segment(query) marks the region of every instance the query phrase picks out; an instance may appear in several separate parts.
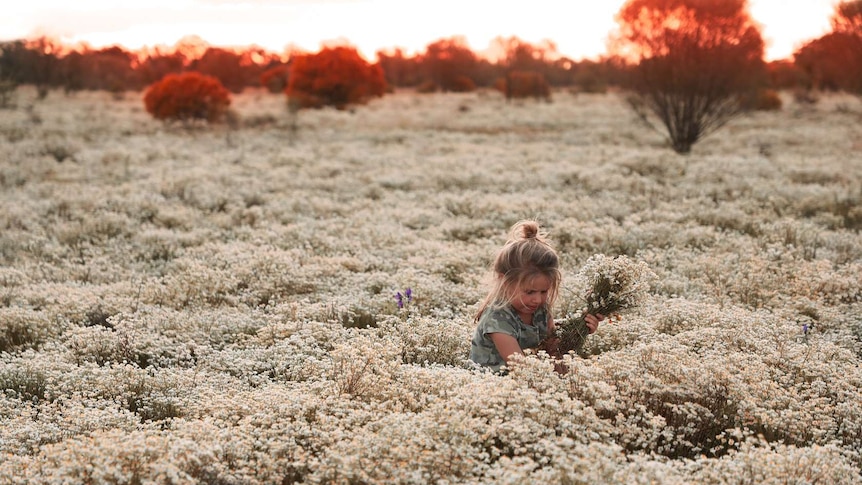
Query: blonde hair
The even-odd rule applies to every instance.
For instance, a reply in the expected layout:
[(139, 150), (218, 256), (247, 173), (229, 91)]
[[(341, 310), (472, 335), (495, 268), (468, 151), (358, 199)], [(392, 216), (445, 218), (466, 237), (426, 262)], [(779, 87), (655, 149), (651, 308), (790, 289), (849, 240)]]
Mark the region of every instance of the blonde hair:
[(551, 309), (556, 298), (561, 278), (558, 255), (547, 240), (545, 233), (541, 231), (539, 223), (533, 220), (521, 220), (511, 227), (508, 240), (497, 254), (492, 264), (493, 280), (492, 288), (481, 304), (475, 317), (477, 321), (487, 308), (498, 308), (512, 303), (519, 289), (525, 286), (534, 278), (541, 275), (549, 278), (550, 286), (548, 293), (547, 308)]

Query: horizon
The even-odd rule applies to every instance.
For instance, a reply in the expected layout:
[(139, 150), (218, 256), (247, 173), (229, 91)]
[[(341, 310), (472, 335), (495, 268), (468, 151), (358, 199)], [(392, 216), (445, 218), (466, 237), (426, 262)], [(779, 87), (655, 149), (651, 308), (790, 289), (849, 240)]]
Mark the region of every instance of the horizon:
[[(474, 53), (487, 54), (496, 39), (515, 37), (531, 45), (554, 44), (559, 54), (574, 60), (596, 60), (607, 54), (607, 38), (616, 27), (615, 17), (624, 0), (581, 5), (576, 15), (552, 15), (556, 1), (537, 0), (527, 12), (504, 2), (439, 0), (435, 3), (413, 2), (409, 8), (396, 0), (154, 0), (143, 7), (118, 6), (102, 0), (83, 1), (70, 5), (54, 0), (38, 0), (7, 8), (11, 11), (0, 20), (0, 40), (32, 39), (44, 36), (71, 47), (86, 45), (94, 49), (118, 46), (130, 51), (173, 46), (185, 39), (198, 37), (209, 46), (242, 49), (256, 47), (279, 54), (294, 50), (313, 52), (336, 43), (354, 46), (367, 60), (375, 60), (377, 52), (401, 48), (406, 55), (420, 54), (430, 43), (460, 36)], [(754, 20), (759, 23), (766, 45), (765, 60), (787, 59), (804, 42), (818, 37), (828, 31), (834, 0), (751, 0), (749, 9)]]

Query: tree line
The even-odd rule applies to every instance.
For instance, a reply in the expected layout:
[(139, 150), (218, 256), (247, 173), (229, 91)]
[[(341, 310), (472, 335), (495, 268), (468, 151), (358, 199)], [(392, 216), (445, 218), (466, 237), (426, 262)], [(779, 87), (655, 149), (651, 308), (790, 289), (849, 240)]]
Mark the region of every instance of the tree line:
[[(170, 74), (193, 71), (217, 78), (230, 92), (238, 93), (247, 88), (262, 87), (280, 92), (287, 71), (295, 59), (306, 53), (298, 52), (279, 54), (257, 47), (241, 48), (227, 48), (207, 45), (198, 39), (188, 38), (170, 48), (164, 47), (131, 51), (118, 46), (95, 49), (85, 47), (71, 48), (47, 37), (21, 39), (0, 43), (0, 79), (19, 84), (34, 85), (44, 93), (56, 89), (69, 93), (82, 90), (102, 90), (114, 92), (139, 91)], [(513, 69), (540, 72), (552, 86), (580, 86), (591, 91), (618, 82), (618, 65), (612, 59), (575, 61), (560, 55), (554, 45), (532, 45), (515, 37), (496, 40), (503, 52), (499, 59), (489, 60), (471, 49), (463, 38), (456, 36), (429, 43), (421, 54), (409, 55), (399, 48), (377, 51), (376, 62), (382, 68), (387, 85), (396, 88), (438, 89), (445, 91), (463, 91), (480, 87), (491, 87), (500, 76)]]
[[(273, 92), (284, 92), (294, 108), (345, 107), (399, 87), (411, 87), (420, 92), (443, 91), (461, 92), (492, 86), (510, 97), (550, 98), (550, 87), (574, 87), (580, 91), (599, 92), (616, 85), (630, 93), (629, 104), (644, 121), (666, 132), (673, 150), (686, 154), (694, 143), (744, 110), (781, 106), (775, 90), (792, 88), (809, 94), (812, 90), (841, 90), (862, 95), (862, 0), (844, 1), (836, 4), (832, 19), (832, 31), (801, 46), (790, 59), (765, 63), (764, 41), (758, 24), (750, 17), (747, 0), (628, 0), (617, 13), (618, 31), (614, 34), (609, 54), (596, 61), (575, 61), (559, 54), (551, 41), (536, 46), (514, 37), (497, 39), (493, 46), (499, 55), (493, 60), (471, 51), (463, 37), (443, 38), (427, 45), (423, 53), (409, 56), (399, 49), (377, 51), (375, 63), (368, 63), (350, 46), (326, 47), (316, 54), (295, 52), (283, 57), (259, 48), (231, 49), (210, 46), (198, 39), (181, 42), (172, 49), (147, 49), (133, 53), (116, 46), (97, 50), (67, 48), (46, 38), (0, 43), (0, 88), (24, 84), (35, 84), (41, 97), (56, 87), (70, 93), (83, 89), (121, 92), (149, 87), (151, 113), (162, 113), (165, 119), (221, 114), (229, 104), (229, 96), (220, 93), (221, 104), (204, 108), (175, 96), (177, 88), (190, 96), (202, 85), (205, 92), (222, 89), (237, 93), (249, 87), (264, 87)], [(195, 76), (176, 79), (183, 73)]]
[[(193, 37), (182, 40), (171, 48), (161, 47), (130, 51), (118, 46), (95, 49), (85, 47), (71, 48), (47, 37), (0, 42), (0, 82), (35, 85), (44, 96), (50, 89), (60, 89), (67, 93), (83, 90), (103, 90), (113, 92), (140, 91), (169, 74), (193, 71), (215, 77), (231, 92), (238, 93), (248, 87), (264, 87), (279, 92), (286, 84), (286, 74), (294, 58), (304, 53), (277, 54), (258, 47), (230, 48), (211, 46)], [(382, 68), (387, 85), (394, 88), (416, 88), (421, 90), (466, 91), (480, 87), (492, 87), (511, 71), (526, 71), (540, 74), (551, 87), (575, 87), (582, 91), (599, 92), (610, 86), (623, 86), (632, 70), (631, 60), (613, 51), (597, 60), (574, 60), (560, 54), (552, 43), (531, 44), (514, 37), (496, 39), (490, 49), (499, 53), (497, 59), (491, 60), (471, 49), (462, 37), (454, 36), (429, 43), (421, 54), (409, 55), (399, 48), (376, 51), (376, 61)], [(793, 54), (793, 58), (767, 63), (762, 85), (776, 89), (796, 88), (826, 90), (843, 90), (862, 93), (862, 33), (862, 1), (837, 4), (833, 23), (833, 31), (806, 43)]]

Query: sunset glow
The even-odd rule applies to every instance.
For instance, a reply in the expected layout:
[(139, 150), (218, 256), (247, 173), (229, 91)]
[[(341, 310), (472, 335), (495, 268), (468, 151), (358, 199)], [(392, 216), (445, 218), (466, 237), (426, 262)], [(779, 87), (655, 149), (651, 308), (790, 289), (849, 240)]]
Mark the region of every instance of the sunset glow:
[[(561, 9), (562, 1), (536, 0), (525, 7), (519, 2), (437, 0), (433, 2), (389, 0), (155, 0), (130, 6), (107, 0), (84, 0), (76, 2), (38, 0), (6, 6), (0, 22), (0, 41), (47, 35), (68, 44), (85, 43), (95, 48), (118, 45), (131, 49), (160, 45), (174, 45), (180, 38), (195, 35), (216, 46), (259, 46), (276, 53), (293, 48), (315, 52), (322, 44), (338, 41), (355, 45), (367, 58), (373, 58), (377, 50), (401, 47), (409, 54), (421, 52), (430, 42), (458, 35), (465, 38), (471, 48), (479, 52), (486, 50), (495, 38), (515, 36), (529, 43), (554, 42), (561, 54), (576, 59), (597, 57), (605, 53), (607, 35), (616, 25), (614, 17), (624, 0), (597, 2), (582, 0), (566, 3), (566, 12)], [(835, 0), (750, 0), (752, 16), (762, 25), (769, 60), (789, 57), (801, 42), (818, 37), (827, 31)]]

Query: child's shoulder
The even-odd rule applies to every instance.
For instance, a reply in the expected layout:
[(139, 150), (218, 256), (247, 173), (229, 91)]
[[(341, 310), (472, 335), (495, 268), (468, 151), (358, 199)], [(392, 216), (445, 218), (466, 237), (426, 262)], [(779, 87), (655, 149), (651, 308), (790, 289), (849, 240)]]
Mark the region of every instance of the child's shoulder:
[(509, 321), (512, 319), (512, 309), (510, 305), (493, 305), (485, 309), (479, 319), (479, 324), (490, 322)]

